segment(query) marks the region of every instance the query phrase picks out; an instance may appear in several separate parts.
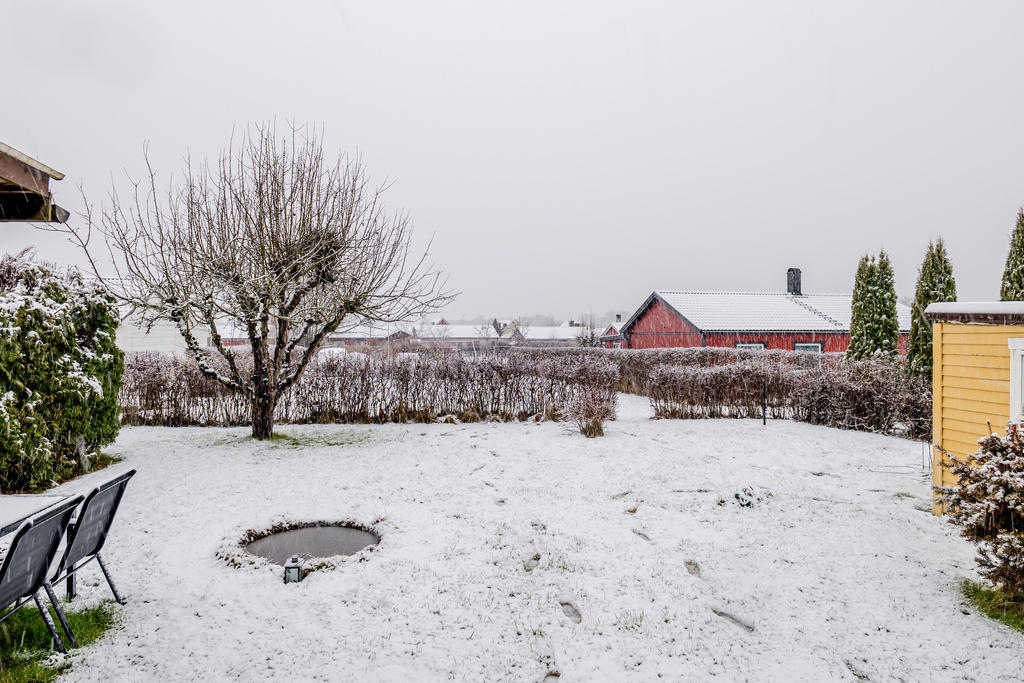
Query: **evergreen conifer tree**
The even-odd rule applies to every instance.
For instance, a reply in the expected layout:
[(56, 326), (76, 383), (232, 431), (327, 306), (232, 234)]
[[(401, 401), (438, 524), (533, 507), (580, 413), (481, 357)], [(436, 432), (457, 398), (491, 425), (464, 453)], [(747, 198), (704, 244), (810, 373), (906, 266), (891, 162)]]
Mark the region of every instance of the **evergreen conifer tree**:
[(898, 326), (894, 275), (888, 255), (883, 251), (876, 257), (863, 256), (858, 266), (852, 299), (850, 342), (847, 352), (847, 359), (856, 360), (896, 352), (898, 347)]
[(1024, 207), (1018, 213), (1016, 226), (1011, 236), (1009, 250), (1006, 261), (1002, 280), (1000, 296), (1002, 301), (1024, 301)]
[(878, 255), (876, 268), (874, 272), (875, 281), (872, 291), (872, 314), (869, 320), (870, 355), (887, 354), (896, 354), (898, 349), (899, 329), (897, 314), (897, 297), (895, 289), (895, 279), (891, 261), (883, 249)]
[(850, 340), (847, 352), (847, 358), (851, 360), (857, 360), (864, 357), (867, 346), (865, 323), (866, 313), (865, 309), (871, 277), (871, 272), (874, 267), (873, 259), (864, 254), (860, 259), (856, 273), (852, 296), (850, 334)]
[(931, 376), (933, 359), (932, 354), (932, 325), (924, 316), (924, 312), (928, 305), (934, 302), (949, 301), (956, 301), (956, 287), (952, 266), (943, 242), (940, 238), (934, 242), (929, 242), (925, 257), (920, 267), (912, 313), (912, 321), (908, 349), (908, 371), (912, 374), (925, 377)]

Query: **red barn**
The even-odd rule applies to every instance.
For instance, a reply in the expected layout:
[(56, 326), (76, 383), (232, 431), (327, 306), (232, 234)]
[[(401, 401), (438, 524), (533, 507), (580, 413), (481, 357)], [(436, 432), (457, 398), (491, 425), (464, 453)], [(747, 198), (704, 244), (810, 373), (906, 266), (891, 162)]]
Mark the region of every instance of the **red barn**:
[(621, 319), (621, 314), (616, 314), (615, 320), (607, 325), (599, 335), (599, 342), (607, 348), (625, 348), (624, 339), (621, 333), (623, 323)]
[[(621, 328), (625, 348), (712, 347), (755, 348), (826, 352), (843, 352), (848, 348), (852, 298), (851, 294), (802, 294), (799, 269), (791, 269), (787, 292), (730, 292), (661, 290), (653, 292)], [(899, 325), (899, 351), (905, 353), (911, 318), (910, 307), (897, 303)], [(605, 346), (612, 348), (610, 340)]]

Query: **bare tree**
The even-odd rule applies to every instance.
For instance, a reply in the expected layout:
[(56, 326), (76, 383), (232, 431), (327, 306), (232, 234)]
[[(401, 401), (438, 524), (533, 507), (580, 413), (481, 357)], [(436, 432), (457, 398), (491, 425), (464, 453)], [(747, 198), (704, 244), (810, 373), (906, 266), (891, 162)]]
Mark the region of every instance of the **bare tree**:
[[(272, 437), (274, 413), (280, 399), (298, 380), (327, 337), (351, 317), (378, 322), (399, 322), (424, 315), (449, 302), (454, 295), (425, 261), (427, 254), (411, 254), (411, 223), (407, 214), (387, 212), (381, 200), (386, 186), (372, 186), (360, 161), (343, 154), (333, 161), (325, 155), (322, 133), (305, 134), (303, 128), (290, 125), (288, 134), (279, 137), (272, 125), (257, 125), (229, 144), (215, 162), (204, 162), (195, 169), (189, 160), (182, 176), (172, 179), (165, 191), (158, 190), (156, 176), (146, 154), (148, 177), (122, 196), (115, 187), (98, 215), (87, 201), (83, 227), (66, 228), (86, 254), (96, 276), (147, 328), (159, 321), (173, 321), (203, 374), (248, 397), (252, 408), (252, 435), (260, 440)], [(244, 331), (252, 350), (251, 365), (223, 342), (222, 332), (228, 324)], [(104, 257), (90, 243), (95, 233), (103, 237), (112, 266), (102, 263)], [(204, 349), (197, 334), (206, 328), (214, 352)], [(211, 363), (218, 353), (224, 362)]]

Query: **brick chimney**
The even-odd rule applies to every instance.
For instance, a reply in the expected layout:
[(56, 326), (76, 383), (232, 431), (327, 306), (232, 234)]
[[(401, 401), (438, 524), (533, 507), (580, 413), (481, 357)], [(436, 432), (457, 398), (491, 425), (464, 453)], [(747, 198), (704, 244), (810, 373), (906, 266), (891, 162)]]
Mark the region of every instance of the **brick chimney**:
[(616, 322), (621, 322), (621, 314), (616, 314), (615, 318), (616, 320)]
[(802, 295), (801, 272), (800, 268), (789, 268), (787, 271), (787, 293), (793, 295), (798, 296)]

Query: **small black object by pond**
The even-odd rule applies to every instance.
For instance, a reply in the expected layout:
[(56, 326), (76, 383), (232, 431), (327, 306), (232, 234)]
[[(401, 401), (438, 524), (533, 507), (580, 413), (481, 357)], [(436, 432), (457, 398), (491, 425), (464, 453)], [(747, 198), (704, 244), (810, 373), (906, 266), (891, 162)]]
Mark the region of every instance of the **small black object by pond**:
[(380, 540), (379, 536), (363, 529), (340, 525), (310, 525), (280, 531), (257, 538), (245, 545), (247, 551), (265, 558), (275, 564), (285, 566), (293, 556), (309, 558), (323, 558), (341, 555), (351, 555), (369, 546), (377, 544)]

